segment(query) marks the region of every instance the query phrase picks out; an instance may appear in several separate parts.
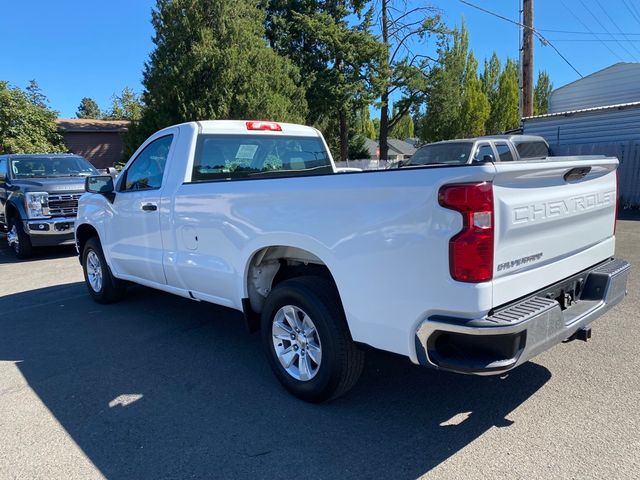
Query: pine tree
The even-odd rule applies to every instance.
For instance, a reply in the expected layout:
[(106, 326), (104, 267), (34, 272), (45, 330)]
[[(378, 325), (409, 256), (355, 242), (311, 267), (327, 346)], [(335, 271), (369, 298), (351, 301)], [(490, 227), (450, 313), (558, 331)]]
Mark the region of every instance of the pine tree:
[(76, 117), (82, 119), (100, 119), (102, 116), (100, 109), (98, 105), (92, 98), (88, 97), (83, 97), (79, 105), (76, 113)]
[(252, 118), (282, 121), (303, 122), (307, 111), (304, 89), (299, 86), (299, 70), (288, 60), (280, 56), (265, 44), (264, 11), (258, 7), (257, 0), (221, 0), (203, 1), (181, 0), (158, 0), (152, 15), (155, 48), (144, 67), (142, 100), (145, 106), (140, 122), (130, 128), (127, 143), (129, 151), (150, 133), (169, 125), (187, 121), (210, 119), (233, 119)]

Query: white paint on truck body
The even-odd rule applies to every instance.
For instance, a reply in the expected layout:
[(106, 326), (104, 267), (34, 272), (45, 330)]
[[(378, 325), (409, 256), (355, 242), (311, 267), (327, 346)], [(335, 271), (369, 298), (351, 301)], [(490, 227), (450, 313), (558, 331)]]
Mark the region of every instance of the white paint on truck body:
[[(300, 248), (325, 263), (336, 281), (353, 340), (406, 356), (417, 362), (414, 340), (417, 327), (427, 318), (439, 314), (471, 319), (483, 317), (493, 308), (533, 292), (613, 256), (615, 242), (613, 237), (616, 158), (603, 158), (587, 162), (593, 168), (584, 182), (565, 183), (563, 173), (585, 162), (569, 159), (455, 166), (445, 166), (279, 178), (265, 178), (191, 183), (191, 175), (198, 134), (274, 135), (270, 132), (248, 131), (241, 121), (211, 121), (178, 125), (156, 133), (141, 146), (132, 159), (150, 142), (172, 132), (174, 136), (160, 189), (149, 195), (158, 200), (158, 212), (143, 212), (140, 208), (148, 199), (145, 192), (122, 201), (128, 194), (117, 193), (113, 204), (99, 194), (85, 194), (80, 201), (77, 225), (90, 224), (98, 230), (107, 261), (115, 276), (183, 296), (215, 303), (241, 310), (243, 299), (248, 297), (248, 266), (255, 253), (266, 247), (277, 246)], [(493, 181), (495, 217), (494, 280), (482, 283), (454, 282), (449, 272), (449, 240), (463, 227), (460, 213), (439, 206), (438, 191), (444, 184)], [(317, 129), (282, 123), (282, 135), (317, 137), (326, 145)], [(519, 259), (521, 263), (511, 268), (498, 268)], [(540, 259), (521, 261), (541, 253)]]

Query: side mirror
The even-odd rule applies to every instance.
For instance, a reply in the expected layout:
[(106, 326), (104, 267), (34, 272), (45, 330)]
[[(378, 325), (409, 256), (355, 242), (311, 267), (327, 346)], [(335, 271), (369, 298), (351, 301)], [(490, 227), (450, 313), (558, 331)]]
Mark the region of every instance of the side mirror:
[(484, 155), (482, 159), (482, 162), (485, 163), (489, 163), (494, 162), (494, 158), (493, 155)]
[(95, 193), (104, 195), (111, 203), (115, 197), (114, 186), (113, 178), (109, 175), (102, 175), (100, 176), (90, 176), (86, 178), (85, 183), (85, 190), (90, 193)]

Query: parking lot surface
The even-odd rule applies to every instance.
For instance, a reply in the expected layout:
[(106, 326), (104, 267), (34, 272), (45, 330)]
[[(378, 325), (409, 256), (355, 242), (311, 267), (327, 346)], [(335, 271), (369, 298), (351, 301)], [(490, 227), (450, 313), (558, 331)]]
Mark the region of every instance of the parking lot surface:
[(327, 405), (308, 405), (286, 394), (269, 370), (256, 335), (248, 335), (238, 313), (208, 304), (198, 303), (141, 287), (132, 287), (123, 302), (106, 307), (91, 302), (82, 283), (82, 272), (73, 250), (45, 250), (29, 261), (16, 261), (0, 239), (0, 478), (150, 478), (412, 478), (590, 478), (627, 479), (640, 478), (640, 291), (640, 221), (622, 221), (617, 225), (618, 254), (633, 263), (627, 300), (595, 323), (592, 341), (561, 344), (503, 377), (471, 377), (441, 373), (414, 366), (405, 359), (381, 352), (369, 352), (364, 374), (352, 393)]

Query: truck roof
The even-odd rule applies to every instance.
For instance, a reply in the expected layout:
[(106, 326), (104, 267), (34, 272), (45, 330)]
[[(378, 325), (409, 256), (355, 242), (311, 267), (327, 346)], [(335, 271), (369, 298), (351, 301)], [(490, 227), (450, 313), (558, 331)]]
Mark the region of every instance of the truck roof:
[(506, 140), (510, 141), (515, 144), (519, 143), (540, 141), (546, 143), (546, 141), (543, 137), (534, 135), (510, 134), (499, 134), (495, 135), (490, 135), (484, 136), (458, 139), (445, 140), (433, 143), (437, 144), (446, 143), (474, 142), (478, 141), (495, 140)]
[[(204, 121), (188, 122), (199, 129), (200, 133), (207, 134), (217, 134), (221, 133), (247, 135), (265, 134), (270, 135), (276, 134), (283, 135), (308, 136), (316, 137), (320, 135), (317, 129), (303, 125), (289, 123), (255, 120), (202, 120)], [(264, 129), (260, 129), (261, 124), (278, 126), (280, 130)]]
[(78, 157), (82, 156), (77, 154), (71, 153), (20, 153), (18, 154), (8, 154), (0, 155), (0, 157), (5, 157), (13, 159), (16, 158), (20, 158), (29, 157), (27, 158), (40, 157), (48, 158), (51, 157)]

